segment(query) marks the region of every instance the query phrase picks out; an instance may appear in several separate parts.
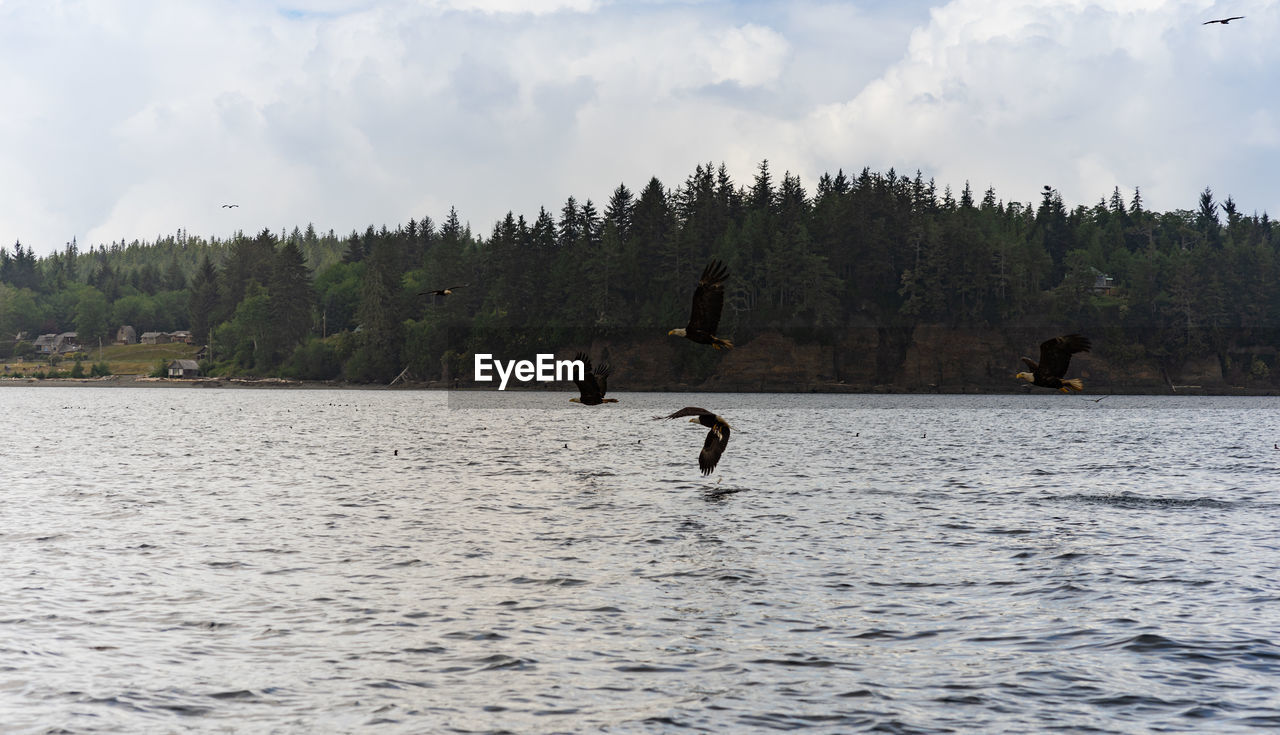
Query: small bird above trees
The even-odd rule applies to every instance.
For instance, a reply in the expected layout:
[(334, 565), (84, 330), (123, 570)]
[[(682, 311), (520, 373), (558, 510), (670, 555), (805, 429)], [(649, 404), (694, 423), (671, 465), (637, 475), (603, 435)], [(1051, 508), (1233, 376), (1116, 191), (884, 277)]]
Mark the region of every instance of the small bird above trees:
[(699, 456), (699, 467), (703, 475), (709, 475), (715, 468), (729, 441), (731, 430), (730, 425), (721, 417), (705, 409), (696, 407), (685, 407), (667, 416), (654, 417), (654, 420), (666, 420), (690, 416), (695, 416), (689, 421), (710, 428)]
[(724, 298), (724, 283), (728, 275), (727, 268), (719, 260), (713, 260), (704, 269), (694, 293), (689, 321), (686, 327), (669, 330), (668, 335), (682, 337), (701, 344), (710, 344), (716, 349), (732, 349), (734, 344), (729, 340), (715, 336), (721, 316)]
[(1246, 16), (1235, 16), (1231, 17), (1212, 20), (1202, 23), (1202, 25), (1217, 24), (1228, 25), (1231, 21), (1236, 20), (1242, 19)]
[(1038, 386), (1055, 389), (1064, 393), (1083, 390), (1083, 382), (1079, 379), (1063, 379), (1068, 368), (1072, 354), (1090, 350), (1091, 346), (1090, 340), (1078, 334), (1057, 337), (1047, 340), (1040, 345), (1040, 359), (1038, 363), (1026, 357), (1020, 358), (1031, 370), (1031, 372), (1019, 372), (1014, 376)]

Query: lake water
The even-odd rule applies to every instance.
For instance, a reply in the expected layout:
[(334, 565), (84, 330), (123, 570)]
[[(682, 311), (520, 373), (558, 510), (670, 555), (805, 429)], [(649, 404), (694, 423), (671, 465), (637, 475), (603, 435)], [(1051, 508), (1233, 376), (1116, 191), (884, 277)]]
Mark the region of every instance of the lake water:
[[(793, 729), (821, 732), (1236, 732), (1280, 727), (1280, 454), (1280, 398), (939, 396), (620, 394), (616, 406), (568, 405), (570, 394), (476, 394), (454, 399), (428, 392), (11, 387), (0, 389), (5, 432), (0, 452), (0, 732), (33, 732), (725, 733)], [(689, 404), (724, 415), (735, 431), (716, 474), (702, 479), (695, 460), (707, 430), (687, 423), (650, 421)]]

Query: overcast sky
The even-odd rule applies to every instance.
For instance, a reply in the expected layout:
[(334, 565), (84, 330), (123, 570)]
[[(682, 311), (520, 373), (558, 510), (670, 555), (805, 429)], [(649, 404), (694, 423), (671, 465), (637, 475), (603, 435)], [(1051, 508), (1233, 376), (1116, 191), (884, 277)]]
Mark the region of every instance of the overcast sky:
[[(0, 0), (0, 246), (20, 242), (45, 255), (75, 237), (82, 246), (187, 232), (211, 237), (307, 225), (339, 232), (446, 216), (451, 206), (483, 236), (507, 210), (532, 218), (542, 205), (556, 213), (569, 195), (602, 205), (620, 182), (638, 192), (652, 175), (674, 188), (701, 162), (725, 163), (734, 181), (747, 186), (764, 158), (776, 176), (796, 172), (810, 192), (823, 171), (917, 170), (958, 191), (967, 179), (978, 193), (992, 185), (1002, 200), (1036, 201), (1045, 183), (1060, 190), (1068, 204), (1092, 204), (1119, 186), (1127, 199), (1138, 186), (1149, 209), (1192, 208), (1205, 185), (1249, 211), (1280, 212), (1280, 8), (1269, 0), (1000, 0), (821, 2), (512, 0)], [(1248, 16), (1227, 26), (1200, 23), (1229, 15)]]

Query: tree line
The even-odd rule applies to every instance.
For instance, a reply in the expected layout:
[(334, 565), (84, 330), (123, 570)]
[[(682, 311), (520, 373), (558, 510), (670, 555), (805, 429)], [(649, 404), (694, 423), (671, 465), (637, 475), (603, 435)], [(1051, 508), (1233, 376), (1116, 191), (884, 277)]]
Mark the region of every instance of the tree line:
[[(1056, 333), (1085, 331), (1115, 357), (1175, 368), (1185, 360), (1216, 355), (1225, 369), (1254, 380), (1270, 381), (1280, 331), (1280, 233), (1267, 214), (1246, 214), (1205, 188), (1195, 210), (1149, 211), (1136, 190), (1127, 198), (1117, 189), (1093, 205), (1066, 206), (1057, 190), (1046, 186), (1038, 203), (1004, 202), (992, 188), (977, 196), (967, 183), (959, 193), (896, 171), (823, 174), (811, 193), (793, 173), (776, 177), (765, 160), (746, 184), (735, 183), (723, 165), (703, 164), (673, 188), (652, 177), (638, 192), (620, 184), (602, 204), (570, 197), (555, 213), (542, 208), (531, 219), (509, 212), (485, 234), (473, 233), (453, 209), (439, 223), (429, 217), (339, 237), (312, 228), (208, 240), (181, 232), (149, 242), (113, 243), (81, 250), (75, 242), (42, 259), (20, 243), (0, 250), (0, 336), (78, 331), (82, 345), (110, 339), (123, 323), (143, 332), (188, 329), (210, 349), (205, 367), (211, 373), (385, 382), (403, 373), (426, 381), (455, 375), (470, 350), (550, 351), (596, 339), (635, 340), (685, 324), (692, 288), (708, 259), (721, 258), (731, 270), (720, 331), (742, 345), (761, 332), (778, 329), (802, 341), (834, 340), (847, 328), (872, 328), (908, 334), (917, 323)], [(423, 291), (463, 285), (449, 297), (422, 296)]]

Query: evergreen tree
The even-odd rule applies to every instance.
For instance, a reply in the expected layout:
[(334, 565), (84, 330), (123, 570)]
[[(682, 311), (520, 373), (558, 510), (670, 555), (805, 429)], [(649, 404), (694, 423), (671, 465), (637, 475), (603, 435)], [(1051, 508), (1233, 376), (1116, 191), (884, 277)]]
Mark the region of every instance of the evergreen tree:
[(194, 278), (189, 295), (189, 312), (191, 316), (191, 330), (193, 339), (199, 344), (207, 344), (209, 339), (219, 300), (219, 292), (217, 274), (207, 252), (202, 257)]
[(268, 288), (269, 294), (268, 306), (273, 318), (273, 339), (277, 354), (281, 359), (289, 355), (295, 347), (303, 342), (310, 332), (313, 324), (314, 298), (310, 275), (301, 252), (296, 243), (291, 240), (282, 244), (277, 253)]
[(381, 242), (374, 245), (367, 260), (367, 265), (362, 282), (360, 304), (357, 314), (360, 325), (356, 350), (344, 366), (344, 371), (350, 379), (362, 382), (389, 382), (396, 377), (404, 366), (401, 361), (403, 330), (400, 315), (399, 273), (396, 267), (397, 257), (390, 242)]
[(186, 281), (186, 277), (176, 255), (171, 258), (165, 271), (162, 285), (164, 290), (175, 291), (179, 291), (185, 289), (187, 285)]
[(1196, 216), (1196, 228), (1207, 244), (1215, 249), (1220, 249), (1222, 245), (1221, 226), (1217, 211), (1218, 206), (1214, 199), (1211, 189), (1207, 186), (1199, 195), (1199, 207)]
[(107, 340), (109, 333), (108, 315), (109, 305), (107, 298), (97, 289), (90, 286), (80, 286), (75, 311), (75, 329), (79, 343), (86, 346), (97, 345), (99, 340)]

